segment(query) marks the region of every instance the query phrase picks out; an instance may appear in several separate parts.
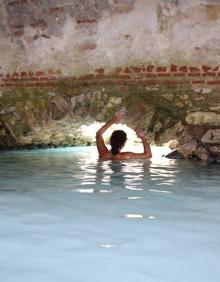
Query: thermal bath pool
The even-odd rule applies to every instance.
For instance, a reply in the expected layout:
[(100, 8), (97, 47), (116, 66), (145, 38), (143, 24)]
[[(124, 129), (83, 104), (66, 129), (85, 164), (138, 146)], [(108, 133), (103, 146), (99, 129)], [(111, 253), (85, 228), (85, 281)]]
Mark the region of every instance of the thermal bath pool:
[(153, 148), (154, 157), (150, 160), (123, 161), (119, 163), (98, 161), (95, 147), (75, 148), (11, 152), (1, 153), (0, 168), (0, 282), (114, 282), (220, 282), (220, 183), (219, 165), (212, 165), (204, 163), (165, 159), (159, 156), (163, 153), (160, 148)]

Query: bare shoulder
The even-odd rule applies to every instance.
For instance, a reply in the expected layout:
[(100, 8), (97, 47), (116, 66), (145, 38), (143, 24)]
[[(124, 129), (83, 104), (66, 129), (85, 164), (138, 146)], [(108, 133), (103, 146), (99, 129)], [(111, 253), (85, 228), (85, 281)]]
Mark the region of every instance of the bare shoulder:
[(107, 151), (109, 152), (101, 154), (99, 156), (100, 160), (111, 160), (112, 159), (112, 155), (111, 152)]
[(125, 152), (121, 153), (121, 154), (124, 160), (125, 159), (147, 159), (151, 158), (151, 153), (150, 155), (145, 153), (140, 153), (128, 152)]
[(99, 155), (99, 158), (102, 160), (119, 160), (119, 161), (121, 160), (130, 159), (131, 157), (129, 152), (125, 152), (117, 154), (118, 155), (112, 155), (112, 153), (111, 152), (107, 152), (107, 153)]
[(125, 160), (135, 158), (135, 157), (132, 152), (123, 152), (116, 155), (117, 156), (112, 156), (112, 160)]
[(132, 152), (123, 152), (119, 154), (122, 159), (128, 159), (132, 158), (133, 154)]
[(144, 153), (139, 153), (127, 152), (123, 152), (118, 154), (114, 156), (113, 156), (111, 152), (109, 152), (99, 155), (99, 158), (104, 161), (107, 160), (116, 160), (120, 161), (120, 160), (137, 159), (147, 159), (151, 158), (151, 156)]

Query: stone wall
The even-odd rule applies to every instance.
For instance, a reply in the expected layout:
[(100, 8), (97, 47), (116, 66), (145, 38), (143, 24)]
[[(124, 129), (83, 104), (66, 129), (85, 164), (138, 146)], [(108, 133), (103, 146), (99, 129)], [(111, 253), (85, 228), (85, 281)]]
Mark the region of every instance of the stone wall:
[(220, 158), (219, 136), (220, 122), (220, 53), (219, 49), (220, 37), (220, 1), (156, 0), (93, 0), (89, 1), (67, 0), (60, 1), (56, 0), (5, 0), (0, 3), (0, 148), (88, 144), (90, 140), (81, 140), (83, 136), (71, 133), (83, 122), (90, 123), (96, 120), (107, 120), (116, 109), (124, 107), (128, 110), (126, 122), (132, 126), (139, 125), (145, 129), (150, 139), (158, 145), (173, 139), (179, 139), (178, 155), (185, 158), (194, 158), (207, 160)]

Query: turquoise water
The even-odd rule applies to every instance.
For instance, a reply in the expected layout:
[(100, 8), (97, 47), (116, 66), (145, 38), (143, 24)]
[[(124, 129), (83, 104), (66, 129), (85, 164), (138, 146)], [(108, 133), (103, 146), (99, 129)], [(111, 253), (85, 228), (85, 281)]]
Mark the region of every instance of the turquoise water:
[(105, 282), (120, 281), (135, 282), (220, 282), (220, 185), (219, 165), (211, 165), (204, 163), (165, 159), (161, 157), (162, 152), (161, 148), (153, 148), (153, 159), (145, 161), (141, 160), (118, 162), (98, 162), (95, 148), (88, 147), (84, 148), (74, 148), (11, 152), (0, 153), (0, 281), (5, 282)]

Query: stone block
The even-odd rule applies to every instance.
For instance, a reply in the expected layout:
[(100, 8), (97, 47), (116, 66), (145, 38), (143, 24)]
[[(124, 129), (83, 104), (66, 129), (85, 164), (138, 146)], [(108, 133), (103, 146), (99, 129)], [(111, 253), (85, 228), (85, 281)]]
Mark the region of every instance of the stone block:
[(16, 112), (16, 107), (12, 106), (12, 107), (2, 109), (0, 113), (1, 115), (10, 114)]
[(58, 110), (59, 110), (63, 113), (66, 114), (70, 112), (70, 107), (69, 105), (64, 98), (60, 97), (55, 97), (52, 101), (56, 106)]
[(220, 129), (216, 129), (214, 130), (208, 130), (204, 136), (203, 136), (201, 140), (203, 143), (210, 144), (220, 144)]
[(220, 114), (217, 114), (213, 112), (197, 111), (196, 112), (192, 112), (188, 113), (185, 119), (186, 123), (190, 125), (199, 125), (216, 126), (220, 126)]
[(209, 150), (213, 157), (215, 157), (220, 158), (220, 145), (216, 146), (211, 146), (209, 149)]
[(208, 161), (210, 157), (210, 153), (203, 147), (202, 146), (198, 146), (195, 152), (194, 151), (194, 155), (200, 159), (200, 160), (204, 161)]
[(181, 145), (177, 150), (178, 153), (185, 159), (187, 159), (191, 157), (195, 152), (197, 148), (197, 142), (195, 141), (191, 141), (191, 142)]

